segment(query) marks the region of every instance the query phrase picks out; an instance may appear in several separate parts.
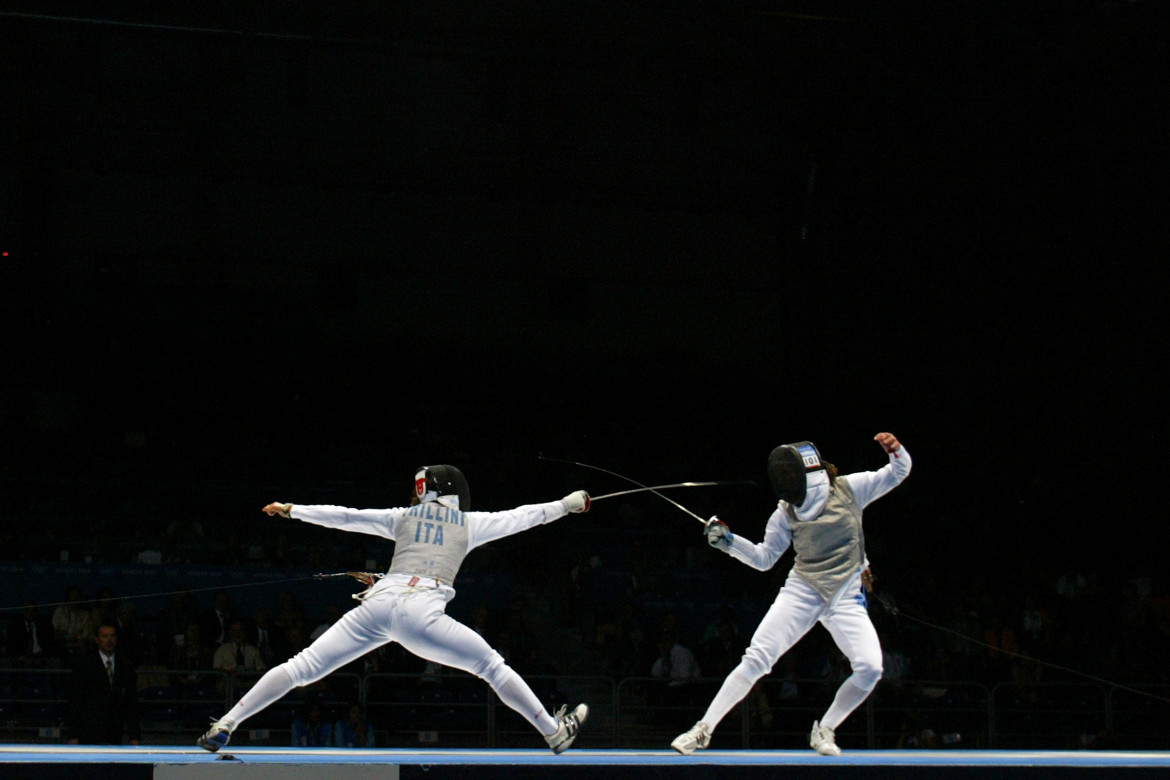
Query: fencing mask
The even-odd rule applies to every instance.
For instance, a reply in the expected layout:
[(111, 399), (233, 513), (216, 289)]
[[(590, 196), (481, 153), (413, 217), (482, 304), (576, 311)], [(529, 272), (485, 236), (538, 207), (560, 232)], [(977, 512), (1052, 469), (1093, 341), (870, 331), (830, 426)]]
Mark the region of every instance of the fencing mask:
[(415, 476), (414, 495), (416, 504), (434, 500), (445, 506), (467, 512), (470, 508), (469, 491), (466, 480), (458, 468), (448, 465), (420, 467)]
[(827, 481), (828, 476), (817, 449), (811, 442), (804, 441), (778, 446), (770, 454), (768, 460), (768, 474), (773, 487), (779, 498), (796, 508), (804, 503), (808, 486)]

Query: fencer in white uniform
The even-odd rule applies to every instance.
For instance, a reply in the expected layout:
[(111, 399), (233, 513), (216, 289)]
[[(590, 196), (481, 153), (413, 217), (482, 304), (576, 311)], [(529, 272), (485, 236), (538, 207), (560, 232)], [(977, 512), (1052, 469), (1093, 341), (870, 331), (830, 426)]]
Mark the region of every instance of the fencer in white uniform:
[(446, 604), (456, 595), (452, 584), (467, 553), (478, 546), (575, 513), (587, 512), (591, 501), (586, 491), (576, 491), (561, 500), (497, 512), (470, 512), (467, 482), (457, 468), (448, 465), (424, 467), (417, 472), (411, 507), (384, 509), (366, 509), (274, 503), (263, 508), (267, 514), (293, 518), (318, 525), (384, 537), (396, 542), (389, 571), (358, 596), (359, 605), (345, 614), (308, 647), (266, 673), (196, 744), (212, 752), (227, 744), (234, 729), (296, 687), (309, 685), (382, 645), (395, 641), (420, 658), (476, 675), (486, 681), (501, 700), (531, 723), (545, 738), (555, 754), (570, 747), (589, 711), (586, 705), (550, 714), (527, 684), (478, 633), (445, 614)]
[(795, 552), (794, 564), (776, 599), (763, 618), (738, 666), (729, 674), (701, 720), (670, 743), (675, 750), (686, 755), (709, 746), (712, 733), (727, 714), (799, 639), (820, 621), (844, 655), (850, 660), (852, 674), (839, 688), (829, 709), (812, 727), (810, 746), (822, 755), (840, 755), (834, 731), (871, 693), (882, 675), (882, 650), (868, 611), (863, 575), (868, 564), (865, 556), (862, 509), (900, 483), (910, 473), (911, 456), (892, 434), (880, 433), (874, 438), (887, 451), (890, 462), (879, 470), (838, 476), (832, 464), (824, 463), (812, 442), (778, 446), (769, 457), (769, 476), (780, 500), (767, 523), (763, 543), (755, 544), (735, 534), (715, 516), (705, 525), (708, 543), (758, 570), (769, 570), (791, 545)]

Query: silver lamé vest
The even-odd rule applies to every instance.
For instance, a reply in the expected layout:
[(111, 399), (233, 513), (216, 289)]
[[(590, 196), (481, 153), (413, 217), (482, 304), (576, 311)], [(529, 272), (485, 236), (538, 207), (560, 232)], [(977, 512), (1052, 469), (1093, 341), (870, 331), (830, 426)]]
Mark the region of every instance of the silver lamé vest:
[(468, 545), (468, 532), (465, 513), (443, 506), (435, 502), (427, 502), (410, 508), (406, 517), (399, 521), (396, 531), (395, 549), (388, 574), (398, 573), (433, 578), (451, 586), (467, 553)]
[(814, 520), (799, 521), (793, 508), (786, 504), (787, 514), (792, 531), (795, 554), (794, 573), (811, 586), (827, 601), (831, 601), (848, 579), (860, 570), (865, 559), (861, 509), (858, 505), (848, 482), (844, 477), (838, 477), (834, 482), (823, 510)]

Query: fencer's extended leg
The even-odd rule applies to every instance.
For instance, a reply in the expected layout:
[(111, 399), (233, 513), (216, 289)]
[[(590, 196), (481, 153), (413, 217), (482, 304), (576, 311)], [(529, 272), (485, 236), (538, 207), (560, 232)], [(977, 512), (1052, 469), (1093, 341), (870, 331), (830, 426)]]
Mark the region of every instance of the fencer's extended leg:
[(281, 698), (294, 687), (292, 681), (283, 665), (268, 670), (225, 716), (213, 722), (212, 726), (196, 743), (201, 747), (214, 752), (228, 743), (233, 732), (243, 721)]
[(363, 604), (343, 616), (308, 647), (289, 660), (267, 671), (225, 716), (214, 722), (209, 730), (198, 740), (197, 745), (213, 752), (226, 745), (235, 729), (247, 719), (279, 700), (295, 687), (311, 684), (387, 641), (385, 633), (371, 627), (385, 623), (377, 614), (379, 606)]
[[(558, 724), (528, 685), (479, 634), (438, 610), (432, 610), (413, 621), (413, 630), (399, 633), (397, 640), (410, 652), (424, 659), (467, 672), (483, 679), (504, 703), (522, 716), (546, 737), (556, 733)], [(407, 606), (407, 610), (415, 610), (425, 605), (419, 600)]]
[(780, 657), (811, 629), (824, 606), (823, 600), (810, 588), (800, 583), (785, 585), (756, 630), (739, 664), (728, 676), (707, 709), (701, 721), (712, 733), (732, 708), (747, 695), (756, 682), (768, 673)]
[(240, 699), (225, 717), (237, 725), (276, 702), (292, 690), (295, 686), (284, 664), (282, 664), (267, 671)]

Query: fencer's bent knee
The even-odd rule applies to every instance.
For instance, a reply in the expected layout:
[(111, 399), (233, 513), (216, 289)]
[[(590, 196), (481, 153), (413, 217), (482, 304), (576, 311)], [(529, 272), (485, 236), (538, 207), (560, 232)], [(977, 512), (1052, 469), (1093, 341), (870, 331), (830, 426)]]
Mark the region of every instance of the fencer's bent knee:
[(319, 654), (310, 647), (299, 652), (287, 661), (280, 665), (291, 679), (295, 687), (301, 687), (312, 684), (326, 676), (330, 670), (325, 669)]
[(494, 650), (482, 659), (468, 671), (484, 680), (494, 689), (503, 684), (514, 672), (505, 662), (502, 656)]
[(768, 674), (777, 661), (779, 656), (763, 646), (752, 644), (744, 653), (740, 665), (742, 671), (753, 680), (757, 680)]
[(883, 675), (883, 668), (880, 656), (875, 659), (860, 658), (852, 664), (852, 671), (853, 683), (859, 688), (866, 691), (872, 691), (877, 685)]

